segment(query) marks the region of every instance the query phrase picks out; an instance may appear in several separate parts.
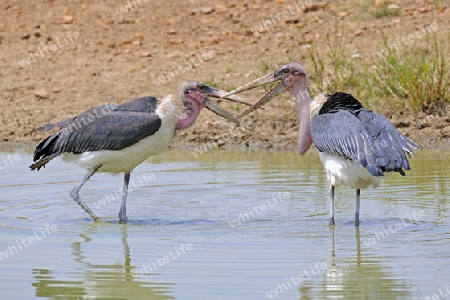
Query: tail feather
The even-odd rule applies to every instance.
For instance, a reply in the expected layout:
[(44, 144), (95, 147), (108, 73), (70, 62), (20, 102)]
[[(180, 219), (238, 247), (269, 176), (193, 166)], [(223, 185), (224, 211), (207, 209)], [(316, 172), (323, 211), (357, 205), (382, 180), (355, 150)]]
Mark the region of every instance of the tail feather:
[[(408, 138), (402, 135), (392, 124), (388, 119), (381, 115), (364, 109), (359, 112), (357, 116), (367, 131), (373, 139), (373, 143), (372, 148), (369, 154), (376, 156), (376, 165), (381, 173), (388, 172), (397, 172), (404, 176), (405, 174), (404, 170), (409, 170), (410, 166), (408, 160), (413, 153), (414, 155), (413, 149), (420, 149), (420, 147)], [(377, 176), (375, 172), (371, 172), (372, 175)]]
[(43, 167), (52, 159), (62, 154), (62, 152), (55, 149), (55, 144), (60, 136), (59, 132), (48, 137), (44, 140), (37, 146), (33, 156), (33, 160), (35, 163), (30, 166), (30, 169), (33, 170), (37, 169), (38, 170)]
[(43, 158), (38, 161), (30, 166), (30, 169), (33, 170), (38, 170), (38, 171), (43, 167), (51, 160), (56, 157), (62, 154), (63, 153), (57, 153)]

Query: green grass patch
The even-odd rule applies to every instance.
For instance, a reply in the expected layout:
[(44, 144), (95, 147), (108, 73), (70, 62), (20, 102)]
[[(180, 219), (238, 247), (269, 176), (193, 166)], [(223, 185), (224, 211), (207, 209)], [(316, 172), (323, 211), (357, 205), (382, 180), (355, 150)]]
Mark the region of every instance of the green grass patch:
[(307, 48), (310, 59), (313, 65), (314, 72), (309, 76), (310, 82), (309, 88), (312, 96), (320, 92), (333, 93), (337, 91), (348, 91), (353, 90), (358, 81), (355, 77), (356, 66), (354, 60), (348, 53), (342, 42), (328, 42), (328, 54), (323, 55), (313, 43)]
[(416, 111), (424, 111), (434, 106), (439, 102), (450, 102), (450, 72), (446, 55), (447, 51), (443, 51), (435, 36), (429, 44), (429, 48), (421, 51), (412, 51), (410, 50), (401, 52), (392, 50), (389, 46), (386, 39), (383, 40), (382, 45), (385, 50), (386, 56), (379, 57), (377, 66), (370, 74), (377, 84), (374, 87), (378, 96), (382, 97), (391, 96), (406, 99), (408, 104)]
[(219, 88), (217, 83), (212, 79), (210, 80), (204, 82), (204, 83), (209, 86), (216, 88)]
[(373, 17), (374, 17), (377, 19), (393, 16), (399, 16), (400, 14), (400, 9), (398, 8), (387, 8), (390, 6), (386, 5), (382, 5), (382, 6), (377, 7), (371, 12)]

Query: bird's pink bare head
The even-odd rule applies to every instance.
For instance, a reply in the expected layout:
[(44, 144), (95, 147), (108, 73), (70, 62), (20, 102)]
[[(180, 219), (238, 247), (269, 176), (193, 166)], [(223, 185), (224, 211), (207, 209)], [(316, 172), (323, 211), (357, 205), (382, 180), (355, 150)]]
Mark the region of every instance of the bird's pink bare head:
[[(187, 114), (186, 120), (182, 122), (180, 126), (184, 126), (185, 124), (192, 124), (202, 109), (205, 107), (218, 115), (223, 117), (238, 125), (240, 122), (230, 113), (222, 108), (217, 104), (210, 100), (207, 96), (210, 96), (218, 98), (226, 94), (226, 92), (222, 91), (198, 81), (186, 81), (181, 84), (180, 89), (180, 98), (182, 101), (186, 116)], [(235, 96), (225, 97), (224, 98), (232, 101), (245, 103), (242, 98)]]
[(180, 86), (180, 98), (182, 101), (184, 106), (190, 106), (195, 105), (196, 107), (203, 108), (204, 106), (203, 102), (206, 97), (206, 96), (201, 89), (200, 84), (199, 82), (193, 81), (185, 81), (187, 82), (183, 82)]
[(300, 91), (306, 90), (307, 88), (308, 79), (305, 70), (303, 66), (296, 62), (292, 62), (281, 67), (274, 72), (274, 77), (281, 80), (281, 81), (288, 91), (292, 93), (292, 94), (296, 94)]

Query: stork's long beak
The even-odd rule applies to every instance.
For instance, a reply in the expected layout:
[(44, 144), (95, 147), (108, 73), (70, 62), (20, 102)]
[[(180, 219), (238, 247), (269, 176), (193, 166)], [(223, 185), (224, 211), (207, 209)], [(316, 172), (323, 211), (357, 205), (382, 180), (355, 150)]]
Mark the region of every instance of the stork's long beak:
[(253, 104), (246, 101), (242, 98), (236, 95), (227, 95), (227, 92), (222, 90), (217, 89), (213, 87), (209, 86), (205, 84), (205, 86), (204, 93), (209, 96), (217, 98), (223, 98), (237, 103), (244, 104), (248, 106), (253, 106)]
[(239, 114), (238, 119), (239, 119), (250, 113), (255, 110), (262, 106), (277, 96), (281, 94), (286, 91), (287, 87), (282, 79), (283, 78), (276, 78), (274, 72), (271, 73), (257, 79), (238, 88), (224, 95), (223, 97), (227, 97), (231, 95), (256, 88), (275, 81), (280, 80), (280, 82), (274, 87), (256, 103), (251, 107), (240, 115)]
[(234, 123), (238, 126), (240, 125), (240, 121), (234, 116), (230, 113), (211, 100), (209, 98), (205, 97), (203, 103), (205, 106), (207, 108), (212, 111), (218, 115), (223, 117)]
[(234, 90), (229, 92), (222, 96), (223, 98), (239, 93), (259, 87), (268, 83), (269, 83), (273, 82), (279, 79), (275, 78), (274, 72), (273, 72), (252, 81), (242, 86), (237, 88)]

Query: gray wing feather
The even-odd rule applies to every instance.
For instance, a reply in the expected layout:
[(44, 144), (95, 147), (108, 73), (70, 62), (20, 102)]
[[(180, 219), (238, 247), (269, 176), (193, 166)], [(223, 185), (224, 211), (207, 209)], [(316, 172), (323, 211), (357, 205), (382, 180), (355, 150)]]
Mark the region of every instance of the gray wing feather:
[(158, 99), (154, 97), (150, 96), (146, 96), (129, 101), (121, 105), (113, 104), (106, 104), (94, 107), (89, 109), (85, 111), (79, 115), (60, 122), (54, 123), (48, 123), (36, 129), (42, 131), (49, 131), (56, 127), (61, 128), (65, 126), (70, 126), (71, 123), (78, 122), (83, 122), (83, 120), (91, 117), (96, 118), (114, 111), (144, 112), (151, 113), (155, 113), (158, 103)]
[(30, 166), (32, 170), (36, 169), (38, 170), (55, 157), (65, 152), (78, 154), (88, 151), (111, 150), (120, 150), (130, 146), (144, 138), (152, 135), (159, 130), (161, 123), (161, 119), (155, 113), (159, 102), (157, 98), (151, 96), (147, 96), (129, 101), (121, 105), (111, 104), (106, 104), (94, 107), (89, 109), (77, 116), (54, 124), (47, 124), (37, 129), (40, 130), (49, 131), (56, 127), (61, 130), (48, 137), (37, 146), (33, 158), (35, 163)]
[(38, 169), (46, 164), (38, 164), (42, 161), (51, 156), (56, 156), (63, 153), (71, 153), (78, 154), (89, 151), (110, 150), (121, 150), (134, 144), (142, 139), (152, 135), (159, 130), (161, 124), (161, 120), (158, 115), (146, 113), (125, 111), (117, 112), (114, 111), (99, 117), (91, 122), (81, 123), (81, 126), (70, 126), (72, 123), (45, 139), (37, 146), (33, 158), (36, 163), (31, 166)]
[(357, 161), (374, 176), (382, 176), (385, 172), (394, 171), (404, 175), (403, 169), (409, 170), (410, 168), (405, 152), (409, 154), (413, 154), (412, 148), (418, 148), (420, 147), (398, 132), (388, 119), (380, 115), (365, 109), (361, 109), (357, 115), (345, 110), (330, 114), (323, 114), (315, 116), (311, 121), (311, 135), (316, 148), (320, 151), (335, 154), (350, 160)]
[(154, 134), (161, 127), (161, 120), (157, 115), (137, 112), (112, 112), (107, 115), (101, 116), (93, 122), (78, 128), (72, 128), (69, 126), (60, 131), (58, 140), (55, 144), (56, 149), (60, 152), (69, 152), (77, 154), (88, 151), (109, 150), (120, 150), (130, 146), (144, 138)]
[(358, 160), (358, 153), (364, 148), (364, 144), (363, 140), (365, 132), (364, 127), (357, 123), (356, 117), (347, 111), (342, 111), (332, 114), (324, 114), (314, 117), (311, 122), (311, 133), (314, 144), (320, 151), (333, 153), (351, 160)]
[(99, 117), (99, 116), (107, 114), (121, 107), (115, 104), (105, 104), (103, 105), (97, 106), (89, 109), (85, 111), (79, 115), (56, 123), (48, 123), (42, 126), (37, 128), (38, 131), (49, 131), (55, 128), (55, 127), (62, 128), (65, 126), (69, 125), (70, 123), (79, 121), (89, 117), (90, 116)]

